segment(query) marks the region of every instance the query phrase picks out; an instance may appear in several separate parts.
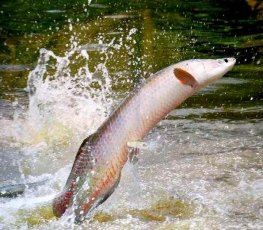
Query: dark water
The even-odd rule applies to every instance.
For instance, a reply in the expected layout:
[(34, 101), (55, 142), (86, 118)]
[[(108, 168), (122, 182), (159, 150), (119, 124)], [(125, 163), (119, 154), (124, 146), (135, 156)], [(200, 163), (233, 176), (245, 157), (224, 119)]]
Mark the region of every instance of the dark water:
[[(4, 1), (0, 2), (0, 124), (1, 165), (0, 182), (44, 180), (55, 173), (56, 177), (49, 185), (52, 189), (43, 191), (54, 195), (62, 188), (76, 150), (82, 139), (95, 130), (119, 100), (129, 92), (133, 87), (151, 74), (171, 64), (185, 59), (235, 57), (237, 61), (236, 67), (221, 80), (189, 99), (178, 109), (169, 114), (147, 138), (149, 149), (144, 151), (137, 166), (127, 166), (119, 188), (113, 196), (100, 210), (95, 219), (87, 225), (95, 229), (261, 229), (263, 225), (263, 178), (262, 174), (263, 134), (263, 27), (262, 12), (253, 8), (253, 1), (237, 0), (225, 1), (205, 0), (207, 1), (138, 0), (130, 1), (122, 0), (75, 1)], [(37, 229), (52, 229), (63, 224), (59, 221), (40, 223), (30, 220), (24, 213), (17, 214), (22, 206), (12, 209), (13, 201), (1, 200), (0, 206), (8, 211), (0, 216), (2, 229), (27, 228), (31, 224)], [(82, 81), (69, 87), (62, 84), (64, 80), (59, 76), (77, 76), (78, 71), (94, 72), (100, 63), (104, 63), (107, 74), (98, 73), (98, 80), (90, 85), (92, 91), (80, 91)], [(44, 78), (55, 78), (56, 85), (45, 88), (47, 84), (33, 86), (38, 89), (34, 96), (26, 90), (29, 72), (34, 69), (39, 71), (45, 67)], [(55, 57), (48, 61), (40, 58), (40, 48), (54, 52)], [(76, 88), (71, 96), (80, 96), (79, 101), (89, 98), (94, 98), (85, 111), (86, 101), (80, 102), (74, 97), (69, 97), (68, 89)], [(41, 200), (43, 188), (35, 192), (28, 191), (27, 195), (33, 200)], [(87, 51), (89, 58), (80, 57), (81, 50)], [(27, 202), (26, 198), (22, 198), (16, 202)], [(69, 65), (61, 64), (64, 60), (68, 61)], [(12, 217), (18, 220), (13, 225)], [(58, 57), (68, 57), (62, 60)], [(88, 69), (83, 68), (88, 64)]]
[[(246, 118), (259, 118), (263, 116), (260, 107), (262, 96), (262, 21), (245, 1), (210, 1), (103, 1), (95, 2), (88, 6), (86, 1), (59, 1), (55, 3), (34, 1), (32, 6), (30, 2), (18, 1), (2, 1), (0, 19), (1, 25), (0, 61), (1, 81), (1, 99), (13, 100), (17, 97), (27, 97), (22, 89), (26, 86), (26, 81), (28, 73), (28, 69), (32, 69), (36, 64), (40, 48), (50, 49), (60, 55), (68, 49), (66, 45), (73, 34), (78, 39), (80, 44), (97, 43), (100, 35), (106, 43), (113, 38), (117, 39), (133, 27), (138, 30), (134, 38), (135, 44), (128, 46), (135, 50), (130, 55), (124, 47), (113, 55), (113, 60), (107, 60), (107, 67), (111, 73), (126, 71), (129, 78), (138, 80), (170, 64), (181, 60), (195, 58), (211, 58), (233, 56), (237, 58), (238, 64), (234, 71), (228, 75), (222, 84), (216, 97), (212, 95), (203, 99), (201, 95), (190, 100), (185, 106), (220, 106), (246, 108), (244, 113), (223, 113), (218, 116), (233, 119)], [(115, 90), (125, 90), (131, 87), (115, 81)], [(93, 51), (91, 65), (97, 65), (98, 53)], [(75, 26), (73, 31), (69, 31), (68, 25), (71, 21)], [(121, 15), (127, 17), (117, 18)], [(209, 104), (203, 101), (209, 100)], [(247, 108), (256, 108), (251, 110)]]

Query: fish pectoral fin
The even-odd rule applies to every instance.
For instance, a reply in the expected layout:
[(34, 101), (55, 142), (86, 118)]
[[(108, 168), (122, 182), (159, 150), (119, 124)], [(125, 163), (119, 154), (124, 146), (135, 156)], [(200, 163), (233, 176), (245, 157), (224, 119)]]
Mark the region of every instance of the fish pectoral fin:
[(175, 76), (182, 84), (192, 86), (190, 87), (195, 88), (197, 87), (199, 83), (196, 81), (195, 77), (185, 70), (184, 70), (180, 68), (175, 68), (174, 70), (174, 74)]
[(146, 149), (146, 147), (147, 147), (145, 142), (139, 141), (129, 141), (131, 142), (127, 142), (128, 149), (129, 148), (135, 148), (142, 149)]
[(129, 142), (127, 143), (128, 149), (128, 156), (129, 162), (135, 164), (137, 161), (138, 163), (138, 156), (140, 152), (141, 149), (146, 149), (146, 144), (144, 142), (136, 141), (132, 141), (134, 142)]
[(139, 152), (140, 151), (139, 148), (129, 148), (128, 151), (128, 158), (130, 163), (134, 164), (138, 162), (138, 158)]

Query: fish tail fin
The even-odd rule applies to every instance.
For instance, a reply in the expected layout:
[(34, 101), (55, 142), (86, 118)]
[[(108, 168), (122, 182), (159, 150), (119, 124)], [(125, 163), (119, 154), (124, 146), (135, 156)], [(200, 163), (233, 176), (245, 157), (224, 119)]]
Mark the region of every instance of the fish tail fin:
[(69, 191), (70, 192), (64, 192), (58, 195), (53, 201), (52, 208), (53, 206), (53, 212), (55, 216), (60, 217), (63, 215), (67, 208), (71, 205), (73, 196), (73, 193)]
[(67, 208), (71, 206), (73, 202), (74, 195), (79, 189), (84, 181), (82, 177), (93, 167), (93, 163), (92, 163), (94, 159), (92, 155), (91, 154), (90, 148), (91, 142), (95, 136), (97, 134), (92, 134), (87, 138), (83, 141), (79, 149), (75, 158), (75, 160), (63, 191), (53, 200), (53, 211), (56, 216), (59, 217), (63, 215)]

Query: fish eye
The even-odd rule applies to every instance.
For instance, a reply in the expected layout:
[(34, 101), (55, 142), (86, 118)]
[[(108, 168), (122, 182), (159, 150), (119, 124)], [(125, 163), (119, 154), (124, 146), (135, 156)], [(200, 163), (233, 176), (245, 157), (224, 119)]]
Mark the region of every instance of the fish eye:
[(227, 64), (228, 63), (228, 59), (225, 58), (224, 60)]

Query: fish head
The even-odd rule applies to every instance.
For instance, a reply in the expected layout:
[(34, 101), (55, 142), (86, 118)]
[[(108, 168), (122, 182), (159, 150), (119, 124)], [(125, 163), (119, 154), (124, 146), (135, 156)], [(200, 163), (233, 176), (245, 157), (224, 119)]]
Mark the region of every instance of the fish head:
[(189, 85), (196, 89), (199, 89), (219, 79), (229, 71), (232, 69), (237, 59), (233, 58), (224, 58), (222, 59), (194, 59), (186, 61), (181, 62), (175, 65), (174, 70), (174, 74), (176, 77), (181, 83)]

